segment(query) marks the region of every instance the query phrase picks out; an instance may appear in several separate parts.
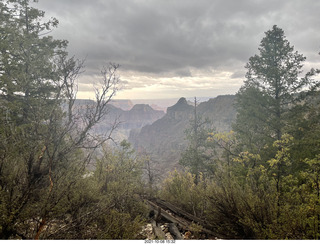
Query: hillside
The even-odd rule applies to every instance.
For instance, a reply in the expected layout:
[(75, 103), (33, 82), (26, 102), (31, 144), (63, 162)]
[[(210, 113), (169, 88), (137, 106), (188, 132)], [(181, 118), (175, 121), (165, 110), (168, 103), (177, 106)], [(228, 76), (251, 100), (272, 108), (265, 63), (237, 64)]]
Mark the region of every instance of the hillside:
[[(192, 118), (193, 118), (194, 106), (190, 105), (185, 98), (180, 98), (176, 104), (167, 109), (167, 114), (152, 124), (144, 126), (140, 129), (132, 130), (130, 133), (129, 140), (138, 152), (145, 152), (151, 155), (154, 160), (158, 162), (157, 169), (166, 172), (175, 168), (175, 167), (179, 167), (178, 162), (182, 151), (186, 149), (188, 143), (185, 138), (185, 131), (188, 127)], [(236, 113), (233, 104), (235, 96), (233, 95), (227, 95), (223, 96), (219, 96), (199, 104), (197, 110), (199, 114), (204, 118), (208, 118), (211, 122), (212, 127), (219, 131), (227, 131), (231, 129), (231, 124), (235, 117)]]

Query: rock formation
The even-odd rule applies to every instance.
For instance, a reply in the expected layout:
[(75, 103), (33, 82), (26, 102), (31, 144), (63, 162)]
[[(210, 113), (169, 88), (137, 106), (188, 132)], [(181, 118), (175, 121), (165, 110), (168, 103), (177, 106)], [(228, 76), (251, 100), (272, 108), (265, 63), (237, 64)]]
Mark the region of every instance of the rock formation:
[[(180, 98), (176, 104), (167, 109), (167, 114), (152, 124), (144, 126), (140, 129), (135, 129), (130, 132), (129, 140), (138, 152), (145, 152), (151, 155), (154, 160), (158, 162), (157, 169), (161, 170), (165, 172), (179, 167), (178, 163), (181, 153), (187, 148), (188, 142), (185, 138), (185, 131), (190, 125), (190, 120), (192, 120), (194, 115), (194, 106), (190, 105), (185, 98)], [(235, 95), (226, 95), (224, 96), (219, 96), (202, 103), (197, 106), (197, 112), (203, 119), (208, 118), (211, 122), (211, 127), (218, 131), (227, 131), (231, 129), (232, 122), (235, 118), (236, 112), (233, 106)]]

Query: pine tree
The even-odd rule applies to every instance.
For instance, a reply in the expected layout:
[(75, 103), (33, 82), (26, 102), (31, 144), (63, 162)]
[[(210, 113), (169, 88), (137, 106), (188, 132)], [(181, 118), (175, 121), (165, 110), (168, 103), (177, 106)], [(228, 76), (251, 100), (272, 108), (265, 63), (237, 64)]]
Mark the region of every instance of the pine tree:
[(300, 100), (300, 93), (308, 84), (308, 80), (299, 78), (305, 57), (297, 52), (294, 51), (294, 47), (290, 45), (289, 41), (285, 39), (284, 31), (277, 26), (273, 26), (272, 30), (267, 31), (265, 36), (262, 40), (259, 49), (260, 53), (250, 58), (246, 66), (247, 70), (245, 83), (237, 93), (236, 104), (238, 114), (234, 128), (240, 139), (244, 147), (244, 150), (248, 150), (254, 153), (259, 153), (263, 148), (267, 147), (272, 148), (272, 143), (276, 140), (280, 140), (286, 129), (290, 117), (295, 112), (294, 108)]
[(187, 149), (183, 152), (179, 161), (179, 164), (189, 169), (190, 172), (195, 175), (195, 184), (199, 181), (200, 174), (206, 173), (210, 168), (207, 164), (206, 160), (209, 158), (205, 155), (206, 142), (209, 135), (209, 131), (208, 127), (209, 121), (208, 119), (203, 119), (201, 115), (197, 112), (197, 100), (195, 97), (194, 102), (194, 115), (192, 120), (190, 120), (190, 128), (187, 129), (186, 132), (187, 139), (189, 140), (189, 145)]

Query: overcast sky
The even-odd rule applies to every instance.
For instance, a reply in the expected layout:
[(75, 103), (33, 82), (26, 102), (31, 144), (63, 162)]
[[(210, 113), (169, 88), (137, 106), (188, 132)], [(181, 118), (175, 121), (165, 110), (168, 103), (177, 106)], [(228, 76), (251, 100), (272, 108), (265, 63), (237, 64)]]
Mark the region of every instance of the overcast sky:
[(126, 98), (130, 99), (153, 98), (205, 97), (214, 97), (221, 94), (235, 94), (242, 85), (246, 71), (244, 67), (251, 56), (258, 53), (258, 47), (265, 32), (271, 29), (273, 25), (277, 25), (284, 30), (286, 37), (296, 50), (307, 57), (304, 68), (306, 71), (312, 67), (320, 68), (320, 4), (320, 0), (158, 0), (41, 0), (34, 6), (45, 11), (47, 17), (56, 17), (61, 24), (51, 34), (56, 38), (69, 40), (69, 53), (79, 58), (86, 58), (86, 71), (79, 81), (79, 98), (94, 97), (90, 93), (93, 84), (99, 80), (98, 76), (103, 65), (112, 62), (122, 65), (119, 72), (122, 82), (122, 89), (115, 98)]

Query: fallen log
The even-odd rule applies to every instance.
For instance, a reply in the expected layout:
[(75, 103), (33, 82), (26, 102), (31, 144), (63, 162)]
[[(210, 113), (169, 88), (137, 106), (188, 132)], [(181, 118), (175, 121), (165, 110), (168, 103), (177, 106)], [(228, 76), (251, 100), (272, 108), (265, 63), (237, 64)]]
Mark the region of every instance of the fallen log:
[(151, 223), (154, 235), (155, 235), (156, 239), (164, 240), (166, 239), (165, 237), (165, 233), (160, 229), (162, 228), (158, 226), (155, 220), (151, 220)]
[[(174, 223), (180, 225), (181, 227), (188, 228), (190, 224), (189, 222), (184, 220), (183, 218), (175, 217), (171, 215), (164, 210), (162, 210), (161, 213), (161, 217), (163, 218), (170, 223)], [(147, 203), (156, 211), (158, 211), (154, 209), (158, 209), (160, 207), (158, 206), (152, 202), (148, 200), (147, 199)]]
[[(169, 203), (162, 200), (156, 199), (152, 200), (154, 201), (146, 200), (153, 209), (158, 209), (158, 208), (162, 209), (161, 216), (171, 223), (177, 224), (183, 228), (183, 229), (188, 230), (191, 224), (194, 223), (200, 224), (202, 228), (202, 232), (210, 236), (213, 236), (219, 238), (224, 238), (212, 231), (212, 226), (208, 225), (208, 224), (197, 217), (190, 214), (180, 209)], [(176, 215), (174, 216), (170, 215), (165, 211), (166, 209), (174, 213)]]
[(204, 226), (204, 225), (208, 226), (208, 224), (204, 222), (204, 221), (197, 217), (177, 207), (170, 203), (163, 200), (156, 199), (155, 201), (157, 205), (165, 209), (167, 209), (174, 213), (175, 214), (184, 218), (186, 218), (195, 223), (198, 223)]
[(176, 225), (177, 224), (171, 223), (169, 223), (169, 231), (175, 240), (181, 240), (183, 239), (181, 234)]
[(189, 220), (194, 223), (196, 223), (200, 225), (206, 229), (213, 229), (213, 226), (208, 223), (205, 221), (183, 210), (177, 207), (170, 203), (163, 200), (156, 199), (155, 201), (157, 205), (164, 209), (167, 209), (174, 214)]

